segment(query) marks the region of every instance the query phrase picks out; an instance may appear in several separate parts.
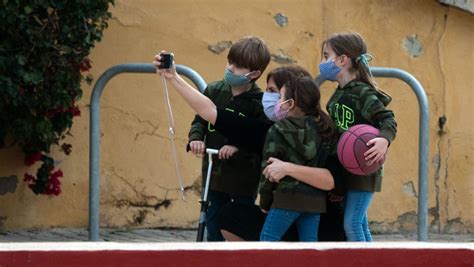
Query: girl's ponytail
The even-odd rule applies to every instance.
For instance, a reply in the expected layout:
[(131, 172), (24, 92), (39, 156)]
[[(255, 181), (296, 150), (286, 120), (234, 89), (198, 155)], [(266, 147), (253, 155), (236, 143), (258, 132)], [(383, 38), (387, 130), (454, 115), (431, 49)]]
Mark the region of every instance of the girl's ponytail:
[(357, 75), (360, 80), (365, 83), (371, 85), (374, 89), (378, 89), (378, 87), (376, 83), (373, 79), (372, 72), (371, 74), (369, 63), (373, 58), (372, 55), (366, 53), (362, 53), (352, 60), (353, 68), (357, 71)]
[(333, 141), (336, 139), (336, 132), (335, 128), (334, 123), (328, 114), (325, 112), (319, 107), (318, 106), (316, 120), (316, 124), (320, 132), (321, 136), (324, 140)]
[(373, 76), (370, 70), (369, 62), (373, 59), (372, 55), (365, 53), (366, 54), (362, 54), (355, 58), (354, 62), (358, 71), (358, 78), (363, 82), (370, 85), (373, 88), (379, 93), (391, 99), (391, 96), (379, 88), (377, 84), (373, 79)]

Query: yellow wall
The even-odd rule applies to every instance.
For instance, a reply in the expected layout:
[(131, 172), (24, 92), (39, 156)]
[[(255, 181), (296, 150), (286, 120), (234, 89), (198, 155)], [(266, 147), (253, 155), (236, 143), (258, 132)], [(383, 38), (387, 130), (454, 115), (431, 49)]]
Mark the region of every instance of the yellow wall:
[[(200, 73), (207, 82), (222, 78), (228, 49), (218, 55), (209, 51), (208, 46), (223, 41), (235, 41), (244, 35), (256, 35), (266, 40), (272, 54), (287, 56), (316, 74), (320, 56), (320, 43), (331, 33), (342, 31), (357, 31), (364, 36), (375, 59), (371, 65), (399, 68), (412, 73), (426, 89), (430, 105), (430, 165), (429, 186), (430, 230), (445, 232), (474, 232), (473, 194), (474, 190), (473, 127), (473, 17), (466, 12), (440, 5), (436, 1), (346, 0), (265, 0), (257, 1), (205, 0), (199, 1), (171, 0), (138, 0), (134, 1), (116, 0), (112, 18), (101, 43), (97, 44), (91, 56), (93, 63), (92, 74), (96, 79), (108, 68), (117, 64), (131, 62), (151, 62), (154, 54), (163, 48), (175, 52), (177, 63), (188, 65)], [(102, 227), (196, 227), (199, 212), (200, 159), (184, 152), (189, 126), (194, 114), (175, 93), (170, 91), (176, 123), (176, 140), (181, 171), (187, 190), (187, 201), (180, 200), (168, 135), (168, 126), (160, 78), (154, 74), (128, 74), (116, 77), (108, 84), (102, 96), (101, 155), (101, 202), (100, 219)], [(0, 182), (18, 180), (16, 187), (10, 183), (11, 192), (0, 194), (0, 229), (59, 227), (83, 227), (87, 226), (88, 208), (89, 104), (92, 87), (84, 84), (84, 96), (80, 104), (82, 115), (76, 119), (69, 140), (73, 146), (73, 153), (67, 158), (57, 151), (53, 152), (65, 174), (62, 180), (62, 195), (52, 198), (34, 195), (21, 180), (25, 171), (34, 171), (23, 166), (23, 155), (15, 148), (0, 150)], [(418, 163), (418, 106), (416, 98), (409, 86), (395, 79), (378, 79), (378, 84), (395, 98), (390, 107), (394, 110), (399, 125), (397, 138), (390, 148), (382, 192), (377, 194), (369, 211), (372, 228), (376, 232), (414, 231), (416, 227)], [(324, 104), (332, 92), (335, 84), (325, 83), (322, 89)], [(280, 27), (273, 16), (282, 12), (288, 19), (288, 26)], [(447, 121), (441, 132), (437, 120), (446, 115)], [(268, 69), (276, 68), (280, 63), (272, 61)], [(414, 41), (415, 46), (407, 49), (407, 40)], [(264, 87), (263, 80), (258, 83)]]

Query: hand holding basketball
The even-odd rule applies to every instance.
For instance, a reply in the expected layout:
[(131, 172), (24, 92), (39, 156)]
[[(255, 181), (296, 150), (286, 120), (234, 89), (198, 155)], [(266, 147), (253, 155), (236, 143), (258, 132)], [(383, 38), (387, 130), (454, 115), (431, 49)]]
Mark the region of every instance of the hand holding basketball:
[(372, 148), (367, 151), (364, 153), (365, 159), (368, 163), (369, 166), (373, 164), (374, 162), (379, 163), (383, 160), (384, 156), (387, 151), (389, 142), (388, 141), (388, 140), (382, 137), (379, 137), (372, 139), (367, 142), (367, 146)]
[(385, 159), (385, 154), (387, 150), (388, 142), (385, 138), (379, 137), (379, 130), (371, 125), (359, 124), (351, 127), (345, 132), (341, 136), (338, 142), (337, 148), (337, 152), (339, 160), (345, 169), (354, 174), (359, 175), (369, 175), (379, 170)]

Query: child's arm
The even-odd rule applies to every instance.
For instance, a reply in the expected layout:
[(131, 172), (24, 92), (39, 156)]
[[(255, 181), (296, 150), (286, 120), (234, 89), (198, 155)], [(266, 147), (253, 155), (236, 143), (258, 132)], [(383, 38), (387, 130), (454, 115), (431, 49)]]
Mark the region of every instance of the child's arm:
[(363, 117), (380, 130), (379, 137), (371, 140), (366, 144), (372, 147), (364, 154), (369, 165), (375, 162), (381, 161), (386, 152), (388, 147), (395, 137), (397, 129), (397, 124), (394, 117), (394, 113), (386, 108), (384, 104), (378, 96), (375, 90), (367, 88), (366, 90), (362, 90), (360, 99), (362, 108), (361, 113)]
[[(380, 130), (380, 137), (384, 137), (390, 143), (394, 140), (396, 135), (397, 129), (397, 125), (394, 114), (391, 110), (387, 109), (385, 105), (379, 97), (377, 91), (371, 88), (366, 88), (362, 89), (360, 98), (361, 112), (362, 116), (374, 126)], [(389, 101), (388, 99), (385, 101)]]
[[(204, 141), (206, 135), (208, 131), (208, 122), (203, 119), (197, 114), (196, 114), (194, 119), (191, 124), (190, 130), (188, 134), (188, 138), (189, 142), (188, 144), (187, 151), (191, 150), (195, 154), (200, 155), (204, 155), (206, 147)], [(206, 88), (202, 94), (212, 100), (210, 96), (210, 89)]]
[[(159, 69), (161, 56), (159, 54), (155, 56), (155, 61), (152, 62), (157, 68), (157, 73), (164, 76), (168, 80), (172, 83), (173, 86), (176, 90), (181, 96), (191, 107), (198, 114), (206, 121), (210, 122), (211, 124), (215, 124), (217, 117), (217, 108), (215, 104), (207, 97), (202, 94), (188, 83), (176, 72), (175, 64), (173, 61), (172, 67), (168, 69)], [(167, 51), (162, 50), (161, 53), (165, 53)]]
[(272, 182), (279, 182), (283, 177), (287, 176), (291, 176), (295, 179), (317, 188), (324, 190), (332, 190), (335, 185), (333, 177), (327, 168), (311, 167), (299, 165), (289, 162), (282, 161), (276, 158), (270, 157), (267, 161), (267, 165), (263, 171), (265, 178)]
[(169, 69), (159, 69), (161, 56), (157, 54), (153, 63), (157, 68), (157, 72), (168, 80), (183, 99), (201, 118), (215, 126), (216, 129), (234, 144), (243, 145), (259, 153), (261, 152), (262, 146), (269, 124), (265, 121), (255, 118), (239, 116), (233, 112), (228, 112), (224, 110), (218, 110), (216, 105), (207, 97), (202, 94), (196, 89), (189, 84), (177, 73), (173, 61), (173, 66)]

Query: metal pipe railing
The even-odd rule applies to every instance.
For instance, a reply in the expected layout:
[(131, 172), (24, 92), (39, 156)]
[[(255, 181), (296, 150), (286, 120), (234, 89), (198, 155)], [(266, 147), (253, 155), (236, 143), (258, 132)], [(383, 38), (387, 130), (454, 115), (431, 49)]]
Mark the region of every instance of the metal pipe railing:
[[(418, 180), (419, 197), (418, 198), (418, 223), (417, 228), (419, 241), (428, 241), (428, 208), (427, 204), (428, 194), (429, 158), (429, 108), (427, 96), (422, 86), (414, 76), (403, 70), (393, 68), (377, 67), (370, 67), (373, 77), (396, 78), (402, 80), (412, 88), (417, 98), (419, 105), (419, 145)], [(322, 84), (325, 80), (319, 75), (315, 80), (318, 85)]]
[[(124, 73), (155, 73), (156, 71), (154, 64), (134, 63), (113, 66), (101, 75), (94, 87), (91, 98), (90, 117), (90, 165), (89, 172), (90, 178), (89, 193), (90, 197), (89, 204), (89, 241), (99, 241), (99, 235), (100, 173), (100, 98), (105, 86), (110, 79), (119, 74)], [(402, 80), (412, 88), (418, 100), (420, 112), (419, 125), (419, 155), (418, 178), (419, 187), (418, 208), (418, 241), (428, 241), (428, 224), (427, 190), (429, 170), (429, 109), (427, 97), (423, 88), (419, 82), (410, 74), (400, 69), (377, 67), (371, 67), (372, 74), (376, 77), (395, 78)], [(206, 88), (206, 83), (199, 74), (190, 68), (183, 65), (176, 65), (177, 72), (190, 79), (198, 88), (201, 92)], [(315, 79), (318, 85), (323, 84), (324, 79), (319, 76)]]
[[(156, 73), (156, 69), (153, 64), (137, 63), (131, 63), (127, 64), (122, 64), (111, 67), (100, 76), (95, 85), (91, 96), (90, 113), (90, 143), (89, 190), (89, 241), (99, 241), (99, 216), (100, 194), (100, 97), (108, 81), (118, 74), (125, 73)], [(198, 88), (201, 92), (206, 88), (206, 84), (202, 77), (194, 70), (184, 65), (176, 65), (176, 69), (178, 73), (190, 79)]]

